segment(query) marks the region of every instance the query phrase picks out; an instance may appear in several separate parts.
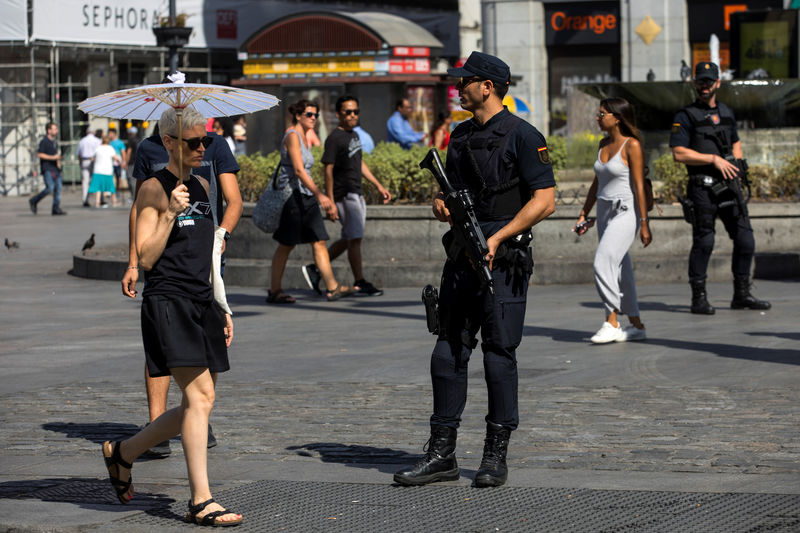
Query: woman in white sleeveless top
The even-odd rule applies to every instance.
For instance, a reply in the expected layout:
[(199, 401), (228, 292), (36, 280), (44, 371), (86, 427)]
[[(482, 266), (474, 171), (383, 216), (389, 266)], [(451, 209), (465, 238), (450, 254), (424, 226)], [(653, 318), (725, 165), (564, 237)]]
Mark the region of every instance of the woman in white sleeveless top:
[[(595, 177), (573, 232), (583, 235), (595, 222), (586, 218), (597, 201), (597, 221), (599, 242), (593, 265), (596, 288), (604, 304), (606, 320), (590, 341), (597, 344), (646, 340), (646, 331), (640, 317), (632, 264), (628, 251), (638, 232), (643, 245), (648, 246), (652, 239), (648, 221), (644, 191), (644, 160), (632, 105), (622, 98), (602, 99), (597, 117), (598, 125), (607, 136), (600, 142), (598, 156), (594, 165)], [(627, 315), (631, 324), (623, 329), (618, 320), (618, 315)]]

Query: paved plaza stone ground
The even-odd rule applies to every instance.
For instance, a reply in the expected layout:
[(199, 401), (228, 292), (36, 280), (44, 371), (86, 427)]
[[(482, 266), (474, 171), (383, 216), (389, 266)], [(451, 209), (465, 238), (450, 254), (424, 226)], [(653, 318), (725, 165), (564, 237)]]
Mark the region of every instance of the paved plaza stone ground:
[[(602, 322), (602, 310), (593, 285), (531, 287), (524, 342), (519, 351), (521, 424), (510, 440), (508, 486), (481, 490), (470, 487), (481, 456), (486, 397), (480, 354), (472, 356), (470, 394), (456, 452), (463, 474), (460, 481), (419, 488), (393, 487), (391, 473), (418, 458), (427, 436), (431, 400), (427, 365), (434, 338), (426, 333), (419, 288), (388, 289), (383, 297), (324, 302), (308, 291), (296, 291), (297, 305), (267, 306), (263, 289), (228, 287), (237, 333), (230, 352), (233, 370), (221, 376), (212, 421), (220, 445), (208, 452), (212, 490), (222, 503), (246, 514), (239, 531), (725, 531), (800, 531), (800, 341), (798, 281), (758, 281), (754, 291), (774, 304), (768, 313), (728, 310), (731, 284), (712, 284), (709, 289), (716, 316), (693, 316), (688, 311), (689, 288), (682, 283), (639, 286), (642, 314), (650, 338), (647, 342), (593, 346), (587, 341)], [(19, 242), (19, 250), (0, 250), (0, 359), (3, 363), (0, 414), (0, 531), (178, 531), (193, 528), (182, 522), (188, 491), (180, 441), (175, 439), (169, 459), (138, 461), (133, 470), (136, 496), (130, 507), (117, 504), (108, 482), (100, 451), (102, 441), (132, 434), (147, 418), (138, 303), (122, 297), (117, 283), (71, 277), (72, 256), (93, 231), (100, 246), (124, 242), (127, 211), (82, 209), (74, 192), (65, 197), (67, 217), (50, 217), (47, 198), (34, 218), (24, 198), (0, 198), (0, 237)], [(177, 402), (180, 394), (173, 385), (169, 400)]]

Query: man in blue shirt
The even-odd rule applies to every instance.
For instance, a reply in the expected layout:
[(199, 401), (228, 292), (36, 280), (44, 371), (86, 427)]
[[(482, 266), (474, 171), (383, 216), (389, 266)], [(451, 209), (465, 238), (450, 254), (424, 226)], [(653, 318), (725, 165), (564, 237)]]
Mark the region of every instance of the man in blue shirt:
[(388, 142), (392, 142), (399, 143), (403, 149), (409, 149), (414, 144), (423, 142), (427, 136), (427, 133), (417, 132), (413, 129), (408, 120), (412, 112), (412, 107), (407, 97), (396, 102), (396, 109), (387, 122), (387, 138)]
[(29, 200), (30, 209), (34, 215), (37, 213), (37, 205), (39, 201), (52, 192), (53, 194), (52, 215), (67, 215), (60, 207), (62, 184), (61, 161), (61, 154), (57, 143), (58, 127), (55, 123), (50, 122), (46, 126), (46, 134), (40, 142), (38, 149), (38, 157), (40, 161), (40, 170), (45, 182), (45, 188), (37, 195)]

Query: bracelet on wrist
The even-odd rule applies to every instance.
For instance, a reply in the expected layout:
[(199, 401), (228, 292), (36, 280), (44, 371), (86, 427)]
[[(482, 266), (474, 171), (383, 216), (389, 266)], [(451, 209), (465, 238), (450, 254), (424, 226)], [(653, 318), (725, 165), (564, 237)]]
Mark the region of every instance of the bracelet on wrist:
[(647, 217), (642, 217), (644, 218), (640, 218), (640, 221), (647, 221), (650, 219)]
[(140, 268), (137, 266), (128, 266), (127, 269), (130, 270), (137, 270)]

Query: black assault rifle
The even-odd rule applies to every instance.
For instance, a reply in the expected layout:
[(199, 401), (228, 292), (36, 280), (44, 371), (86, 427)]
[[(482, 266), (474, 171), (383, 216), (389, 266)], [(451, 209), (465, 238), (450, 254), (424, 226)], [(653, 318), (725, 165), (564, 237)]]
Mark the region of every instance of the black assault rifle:
[(444, 203), (450, 213), (454, 238), (450, 241), (450, 245), (445, 245), (447, 257), (455, 261), (463, 250), (480, 276), (482, 280), (488, 287), (489, 291), (493, 293), (493, 283), (489, 263), (484, 259), (489, 250), (484, 236), (477, 221), (474, 203), (468, 191), (454, 189), (446, 176), (443, 164), (437, 150), (432, 148), (419, 165), (422, 169), (428, 169), (434, 176), (445, 196)]

